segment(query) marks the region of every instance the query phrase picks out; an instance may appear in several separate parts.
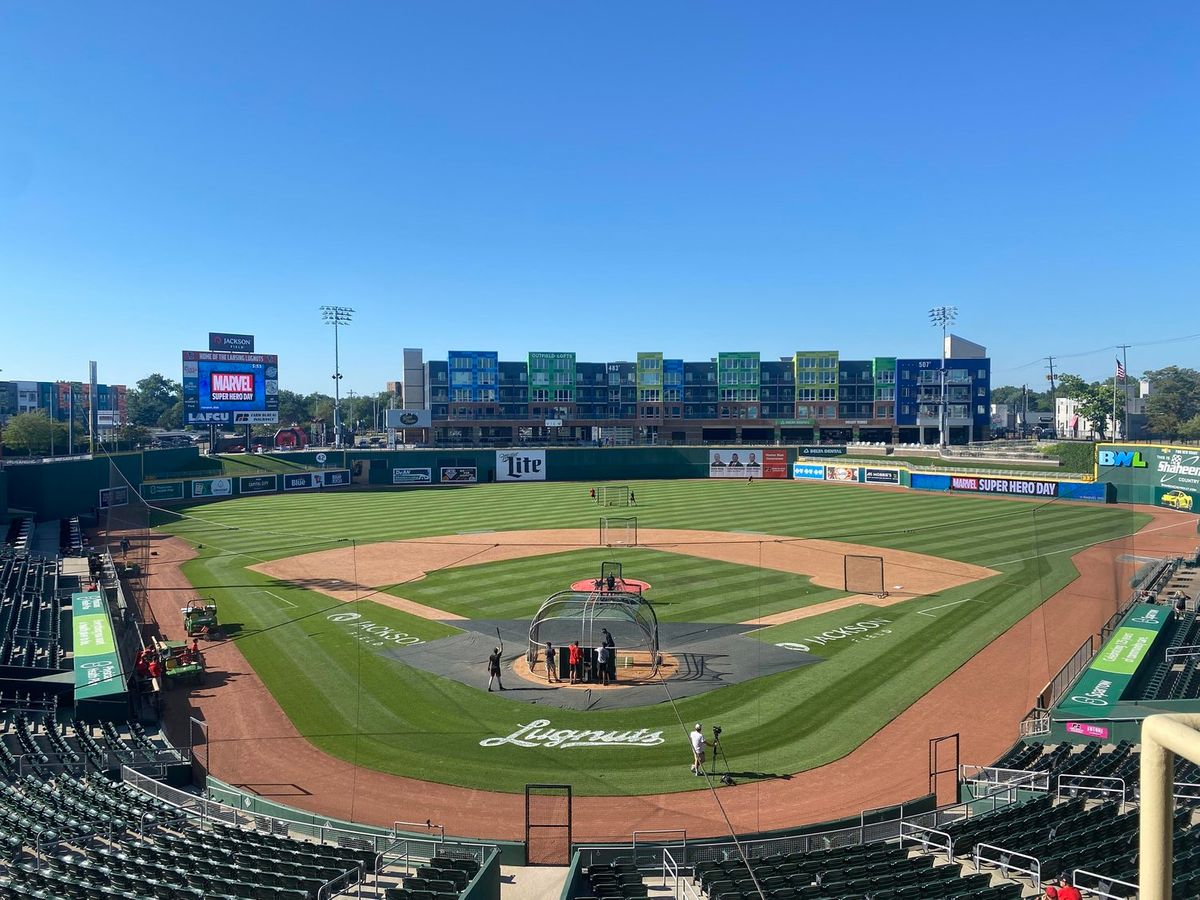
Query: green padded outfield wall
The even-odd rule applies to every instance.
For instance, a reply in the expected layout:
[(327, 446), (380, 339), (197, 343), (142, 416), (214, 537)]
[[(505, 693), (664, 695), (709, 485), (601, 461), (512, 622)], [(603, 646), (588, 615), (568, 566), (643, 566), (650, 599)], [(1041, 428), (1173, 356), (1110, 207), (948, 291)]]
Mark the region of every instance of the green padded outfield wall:
[(1113, 484), (1118, 502), (1147, 504), (1200, 513), (1200, 447), (1180, 447), (1158, 444), (1100, 444), (1096, 446), (1095, 475), (1097, 481)]
[(26, 465), (6, 466), (5, 470), (8, 475), (8, 506), (17, 509), (32, 511), (38, 521), (79, 514), (90, 515), (99, 502), (99, 491), (110, 487), (110, 478), (116, 477), (110, 470), (110, 461), (131, 485), (140, 485), (143, 479), (142, 466), (143, 453), (133, 452), (91, 459), (55, 461)]

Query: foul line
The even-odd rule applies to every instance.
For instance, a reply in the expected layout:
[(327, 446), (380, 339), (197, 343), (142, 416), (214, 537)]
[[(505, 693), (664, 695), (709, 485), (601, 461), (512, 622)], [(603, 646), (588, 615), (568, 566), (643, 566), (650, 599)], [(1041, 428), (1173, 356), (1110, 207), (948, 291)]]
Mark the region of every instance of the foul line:
[(265, 593), (286, 604), (293, 609), (297, 609), (299, 607), (290, 601), (269, 590), (262, 589), (255, 592), (260, 593)]
[[(953, 606), (968, 602), (974, 602), (973, 598), (965, 598), (967, 599), (952, 602), (928, 608), (918, 611), (918, 614), (923, 615), (929, 615), (930, 611)], [(937, 616), (929, 616), (935, 618)]]

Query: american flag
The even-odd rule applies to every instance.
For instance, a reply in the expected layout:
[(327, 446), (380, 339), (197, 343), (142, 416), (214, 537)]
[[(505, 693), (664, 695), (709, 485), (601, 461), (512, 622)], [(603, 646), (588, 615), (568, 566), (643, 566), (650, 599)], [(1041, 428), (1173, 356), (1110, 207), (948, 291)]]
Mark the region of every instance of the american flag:
[(1123, 382), (1126, 380), (1126, 370), (1119, 357), (1116, 361), (1116, 378)]

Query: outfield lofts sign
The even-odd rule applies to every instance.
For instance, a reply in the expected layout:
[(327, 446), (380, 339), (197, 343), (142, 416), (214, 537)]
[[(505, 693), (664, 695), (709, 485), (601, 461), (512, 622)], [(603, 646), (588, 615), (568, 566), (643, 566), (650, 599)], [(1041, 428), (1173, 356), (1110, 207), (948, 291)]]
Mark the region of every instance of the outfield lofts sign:
[(495, 747), (509, 744), (526, 748), (535, 748), (539, 747), (563, 749), (609, 747), (644, 747), (662, 745), (665, 741), (662, 730), (639, 729), (632, 731), (614, 731), (559, 729), (553, 728), (549, 720), (539, 719), (520, 726), (508, 736), (487, 738), (478, 742), (481, 747)]

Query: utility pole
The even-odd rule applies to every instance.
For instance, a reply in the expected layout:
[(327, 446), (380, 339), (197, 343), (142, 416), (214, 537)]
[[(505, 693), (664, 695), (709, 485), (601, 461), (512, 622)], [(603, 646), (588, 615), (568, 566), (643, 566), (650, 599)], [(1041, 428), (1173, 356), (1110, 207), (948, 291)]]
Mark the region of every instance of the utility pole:
[(340, 381), (342, 377), (340, 373), (339, 342), (339, 326), (350, 324), (354, 313), (353, 308), (338, 306), (320, 306), (322, 318), (326, 325), (333, 325), (335, 337), (335, 372), (332, 377), (335, 383), (335, 425), (334, 445), (335, 449), (342, 449), (342, 434), (340, 404)]
[[(1124, 400), (1124, 409), (1122, 439), (1129, 440), (1129, 409), (1130, 401), (1128, 389), (1128, 375), (1127, 356), (1126, 351), (1132, 345), (1118, 345), (1117, 349), (1120, 349), (1122, 353), (1122, 371), (1125, 373), (1122, 381), (1122, 389)], [(1115, 390), (1115, 379), (1114, 381), (1114, 392)]]
[(1050, 382), (1050, 399), (1052, 418), (1056, 435), (1057, 433), (1056, 386), (1054, 368), (1054, 356), (1047, 356), (1049, 373), (1048, 378)]

